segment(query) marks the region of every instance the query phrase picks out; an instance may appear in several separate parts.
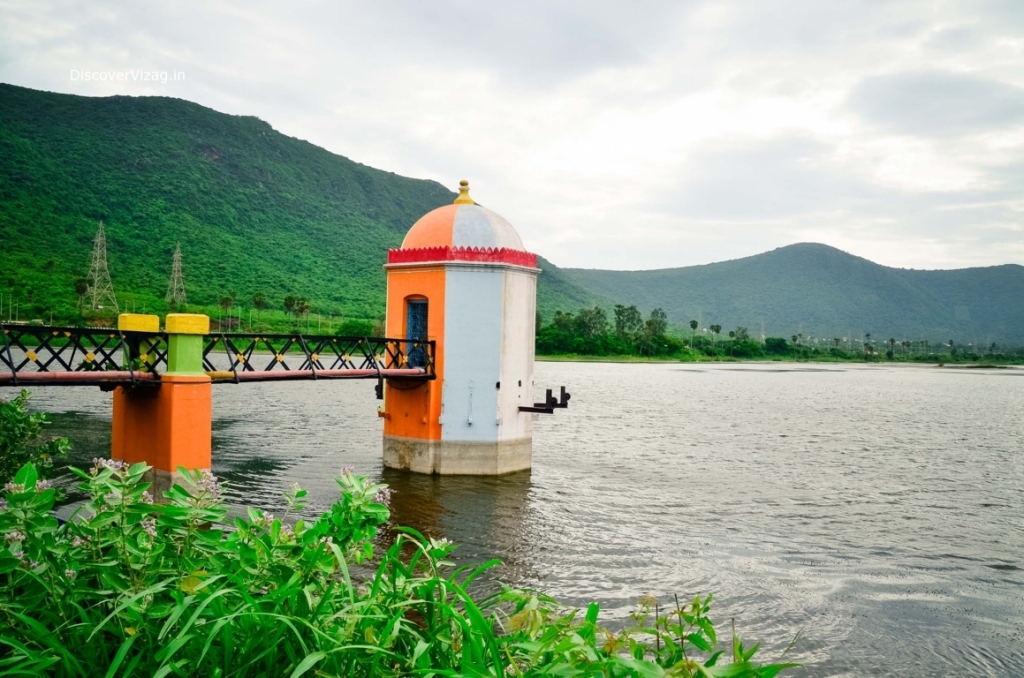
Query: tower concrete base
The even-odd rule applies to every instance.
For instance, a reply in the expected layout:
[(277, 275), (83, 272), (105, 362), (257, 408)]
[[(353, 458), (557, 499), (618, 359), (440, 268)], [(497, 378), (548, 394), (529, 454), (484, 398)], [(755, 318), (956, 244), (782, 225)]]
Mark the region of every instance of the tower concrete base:
[(444, 475), (500, 475), (530, 469), (532, 464), (532, 438), (526, 438), (495, 442), (433, 441), (384, 435), (384, 467), (418, 473)]

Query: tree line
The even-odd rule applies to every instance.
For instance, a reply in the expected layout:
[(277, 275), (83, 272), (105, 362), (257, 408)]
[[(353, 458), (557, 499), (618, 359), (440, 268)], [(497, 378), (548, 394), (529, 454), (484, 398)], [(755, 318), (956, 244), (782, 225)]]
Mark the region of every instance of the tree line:
[(601, 307), (584, 308), (574, 313), (557, 311), (549, 324), (544, 322), (540, 312), (537, 318), (536, 351), (541, 355), (676, 357), (683, 359), (782, 359), (838, 361), (975, 362), (1019, 362), (1024, 356), (1024, 349), (993, 344), (977, 345), (949, 340), (941, 342), (899, 340), (894, 337), (879, 340), (866, 333), (862, 339), (849, 337), (820, 338), (806, 337), (801, 332), (787, 337), (753, 338), (745, 326), (726, 331), (719, 323), (702, 328), (695, 318), (682, 328), (670, 329), (664, 309), (655, 308), (646, 319), (635, 305), (616, 305), (611, 315)]
[(537, 353), (552, 355), (563, 354), (574, 354), (600, 356), (615, 355), (668, 356), (677, 354), (684, 346), (680, 340), (668, 335), (668, 320), (665, 311), (660, 308), (654, 309), (646, 319), (635, 305), (615, 305), (612, 320), (602, 307), (583, 308), (575, 313), (557, 311), (550, 323), (544, 325), (542, 317), (538, 312), (536, 340)]

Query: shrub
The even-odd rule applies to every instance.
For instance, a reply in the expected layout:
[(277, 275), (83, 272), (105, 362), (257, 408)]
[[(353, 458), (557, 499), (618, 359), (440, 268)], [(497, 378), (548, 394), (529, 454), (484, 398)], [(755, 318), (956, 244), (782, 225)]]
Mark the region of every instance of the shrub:
[(334, 333), (338, 336), (355, 337), (362, 337), (377, 336), (375, 329), (375, 323), (367, 320), (353, 320), (352, 319), (341, 322)]
[(766, 337), (764, 344), (765, 353), (776, 355), (785, 354), (789, 352), (789, 346), (785, 338), (778, 337)]
[(44, 426), (50, 422), (44, 413), (28, 414), (26, 407), (31, 394), (23, 389), (19, 395), (10, 401), (0, 400), (0, 482), (6, 482), (12, 479), (19, 469), (27, 463), (32, 463), (43, 477), (49, 477), (52, 472), (54, 459), (66, 456), (71, 445), (67, 438), (58, 438), (42, 443), (38, 442)]
[(749, 339), (735, 340), (730, 349), (731, 356), (744, 358), (759, 357), (764, 356), (764, 351), (759, 342)]
[[(374, 536), (388, 517), (387, 489), (347, 472), (337, 479), (341, 498), (315, 521), (289, 523), (253, 508), (228, 524), (218, 482), (207, 472), (183, 472), (183, 482), (165, 493), (166, 503), (154, 504), (142, 479), (149, 467), (98, 459), (89, 474), (75, 469), (91, 499), (80, 513), (62, 526), (50, 515), (55, 493), (30, 464), (22, 468), (6, 493), (0, 523), (5, 539), (0, 551), (0, 674), (67, 676), (299, 676), (306, 674), (333, 676), (463, 675), (478, 676), (774, 676), (789, 665), (759, 666), (752, 662), (753, 652), (734, 639), (729, 653), (733, 662), (720, 664), (715, 630), (708, 618), (710, 595), (663, 611), (654, 599), (644, 599), (625, 630), (615, 634), (598, 628), (596, 603), (581, 617), (540, 594), (505, 587), (478, 602), (466, 592), (470, 583), (495, 562), (456, 568), (449, 558), (455, 546), (405, 528), (377, 564), (360, 579), (350, 567), (372, 562)], [(302, 508), (304, 492), (296, 488), (287, 496), (289, 512)]]

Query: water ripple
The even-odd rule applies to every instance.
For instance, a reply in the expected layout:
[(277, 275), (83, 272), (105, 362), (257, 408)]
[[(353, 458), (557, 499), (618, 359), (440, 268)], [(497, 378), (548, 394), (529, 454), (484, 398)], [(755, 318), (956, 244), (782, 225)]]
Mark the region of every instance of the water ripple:
[[(434, 478), (384, 471), (380, 462), (380, 427), (370, 382), (217, 386), (215, 396), (215, 472), (231, 481), (231, 500), (283, 510), (282, 493), (295, 482), (310, 490), (309, 514), (323, 510), (337, 494), (332, 477), (346, 463), (394, 486), (394, 520), (458, 542), (463, 562), (501, 557), (500, 577), (519, 585), (540, 586), (572, 605), (601, 601), (605, 623), (621, 623), (641, 594), (684, 597), (714, 591), (716, 617), (723, 626), (733, 617), (742, 636), (762, 641), (765, 659), (777, 658), (798, 632), (803, 634), (790, 656), (805, 664), (800, 676), (927, 675), (1024, 676), (1024, 415), (1018, 381), (998, 378), (1023, 372), (872, 366), (700, 366), (543, 363), (537, 367), (537, 384), (569, 386), (572, 407), (536, 424), (533, 471), (499, 478)], [(84, 437), (76, 458), (96, 456), (108, 444), (100, 433), (109, 414), (109, 396), (90, 389), (39, 389), (33, 402), (43, 410), (66, 412), (55, 427)]]

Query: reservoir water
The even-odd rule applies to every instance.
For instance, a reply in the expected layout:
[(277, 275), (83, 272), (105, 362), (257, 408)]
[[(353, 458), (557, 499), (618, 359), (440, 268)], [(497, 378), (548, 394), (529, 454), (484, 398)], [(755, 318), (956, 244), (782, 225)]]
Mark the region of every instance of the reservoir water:
[[(600, 601), (605, 624), (622, 621), (642, 594), (668, 600), (714, 592), (713, 616), (726, 639), (731, 618), (742, 638), (762, 642), (762, 660), (776, 660), (797, 633), (802, 634), (788, 657), (806, 665), (792, 676), (939, 675), (1024, 676), (1024, 370), (870, 366), (539, 363), (535, 374), (538, 387), (567, 385), (573, 396), (570, 408), (536, 422), (533, 471), (499, 478), (422, 477), (382, 470), (379, 424), (371, 381), (215, 386), (214, 471), (230, 483), (230, 501), (283, 511), (282, 492), (296, 482), (310, 491), (309, 515), (324, 509), (337, 494), (332, 478), (344, 464), (392, 484), (394, 520), (458, 542), (463, 562), (502, 558), (498, 577), (515, 585), (538, 587), (571, 605)], [(55, 414), (55, 432), (74, 437), (76, 464), (109, 452), (110, 395), (93, 388), (39, 388), (32, 406)]]

